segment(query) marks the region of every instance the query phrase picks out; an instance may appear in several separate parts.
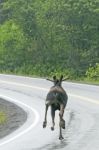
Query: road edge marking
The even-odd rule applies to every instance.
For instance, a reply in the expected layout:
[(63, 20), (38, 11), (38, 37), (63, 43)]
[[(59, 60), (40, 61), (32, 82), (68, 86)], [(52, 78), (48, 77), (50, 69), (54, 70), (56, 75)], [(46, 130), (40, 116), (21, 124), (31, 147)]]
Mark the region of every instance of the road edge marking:
[[(2, 80), (4, 81), (0, 80), (0, 82), (7, 83), (5, 84), (10, 84), (20, 86), (27, 87), (40, 90), (46, 91), (50, 90), (48, 88), (44, 88), (30, 85), (23, 84), (22, 82), (22, 84), (20, 83), (12, 82), (10, 81), (11, 82), (7, 81)], [(68, 95), (82, 99), (84, 101), (88, 102), (99, 105), (99, 101), (94, 99), (94, 100), (90, 98), (86, 97), (73, 94), (69, 93), (68, 94)]]
[[(39, 114), (36, 110), (36, 109), (33, 108), (28, 105), (21, 102), (8, 96), (3, 96), (5, 95), (0, 94), (0, 98), (2, 98), (9, 101), (14, 103), (15, 101), (16, 104), (20, 104), (19, 105), (23, 110), (22, 105), (31, 110), (35, 116), (34, 122), (25, 130), (19, 133), (15, 136), (11, 137), (13, 138), (7, 139), (5, 138), (9, 138), (9, 137), (11, 134), (10, 134), (6, 136), (0, 140), (0, 146), (2, 146), (16, 139), (29, 131), (33, 128), (35, 127), (39, 120)], [(21, 127), (17, 129), (16, 131), (18, 131), (18, 129), (20, 129), (22, 126)], [(12, 132), (13, 135), (14, 132)]]

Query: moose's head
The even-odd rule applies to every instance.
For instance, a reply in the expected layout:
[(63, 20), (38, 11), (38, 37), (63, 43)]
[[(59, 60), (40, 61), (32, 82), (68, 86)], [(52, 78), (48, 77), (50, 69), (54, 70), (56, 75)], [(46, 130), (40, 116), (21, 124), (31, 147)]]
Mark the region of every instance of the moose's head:
[(63, 75), (61, 75), (59, 79), (55, 76), (53, 76), (53, 80), (50, 79), (46, 79), (54, 83), (54, 86), (61, 86), (63, 80), (64, 82), (67, 78), (65, 79), (63, 79)]

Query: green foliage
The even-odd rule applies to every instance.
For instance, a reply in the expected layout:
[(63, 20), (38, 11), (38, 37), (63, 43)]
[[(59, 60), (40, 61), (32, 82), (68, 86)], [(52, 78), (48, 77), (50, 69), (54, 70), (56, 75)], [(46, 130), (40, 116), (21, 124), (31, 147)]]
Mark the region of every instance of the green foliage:
[(1, 12), (0, 33), (0, 71), (7, 72), (19, 73), (23, 74), (45, 76), (52, 76), (54, 73), (59, 75), (62, 73), (66, 76), (70, 76), (70, 78), (75, 79), (79, 78), (84, 77), (91, 63), (92, 67), (97, 63), (99, 63), (99, 1), (97, 0), (66, 0), (22, 0), (7, 0), (0, 3)]
[(24, 36), (22, 32), (18, 26), (19, 25), (15, 24), (12, 20), (9, 21), (5, 22), (5, 24), (0, 26), (0, 51), (4, 52), (2, 51), (4, 50), (11, 49), (15, 48), (13, 49), (16, 49), (20, 47), (21, 50), (23, 47), (24, 42), (23, 44), (24, 41), (23, 40)]
[(20, 29), (18, 25), (16, 24), (11, 20), (6, 22), (4, 23), (6, 24), (1, 25), (0, 28), (0, 70), (3, 70), (16, 68), (16, 67), (20, 62), (22, 60), (18, 59), (21, 58), (23, 54), (24, 57), (24, 50), (23, 52), (24, 46), (24, 42), (26, 41), (22, 31)]
[(91, 79), (98, 80), (99, 80), (99, 63), (95, 63), (97, 64), (93, 67), (89, 67), (89, 68), (86, 72), (86, 74), (87, 78), (93, 80)]

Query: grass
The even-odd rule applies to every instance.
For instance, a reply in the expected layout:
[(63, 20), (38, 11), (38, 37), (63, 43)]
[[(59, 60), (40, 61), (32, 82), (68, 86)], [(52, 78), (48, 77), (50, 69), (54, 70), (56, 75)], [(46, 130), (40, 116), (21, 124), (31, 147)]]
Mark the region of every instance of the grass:
[(79, 78), (78, 82), (84, 84), (96, 85), (99, 86), (99, 80), (95, 80), (89, 79), (91, 80), (84, 78), (86, 79), (80, 80)]
[(7, 120), (7, 116), (6, 116), (5, 112), (1, 111), (0, 112), (0, 125), (4, 124)]

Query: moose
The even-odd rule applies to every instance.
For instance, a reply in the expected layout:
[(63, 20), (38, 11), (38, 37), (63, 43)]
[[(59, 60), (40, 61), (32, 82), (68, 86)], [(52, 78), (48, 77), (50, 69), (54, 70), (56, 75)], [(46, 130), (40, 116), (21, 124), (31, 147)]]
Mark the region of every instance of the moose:
[(64, 81), (67, 79), (63, 79), (63, 75), (61, 75), (60, 79), (56, 79), (58, 78), (55, 76), (53, 76), (53, 80), (49, 79), (46, 79), (54, 83), (54, 86), (51, 87), (49, 92), (48, 93), (46, 97), (45, 104), (45, 116), (43, 124), (43, 128), (45, 128), (47, 125), (47, 112), (50, 105), (51, 109), (51, 113), (52, 121), (52, 125), (51, 129), (53, 132), (55, 124), (54, 118), (55, 120), (55, 111), (58, 110), (59, 110), (59, 127), (60, 131), (59, 134), (59, 138), (60, 140), (64, 139), (62, 135), (62, 129), (65, 129), (65, 120), (63, 118), (65, 108), (67, 103), (68, 97), (66, 92), (65, 91), (62, 86), (62, 81)]

